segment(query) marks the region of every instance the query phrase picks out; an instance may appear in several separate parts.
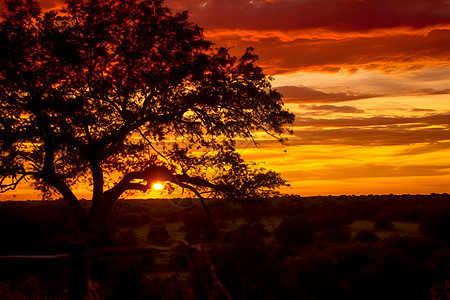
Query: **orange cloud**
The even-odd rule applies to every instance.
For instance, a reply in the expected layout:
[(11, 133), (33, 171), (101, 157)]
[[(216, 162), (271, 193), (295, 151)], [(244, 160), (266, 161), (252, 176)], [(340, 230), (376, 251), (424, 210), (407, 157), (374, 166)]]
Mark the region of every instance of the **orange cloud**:
[[(331, 0), (304, 1), (294, 0), (265, 1), (261, 0), (246, 1), (236, 0), (168, 0), (164, 2), (175, 12), (185, 10), (191, 11), (191, 20), (205, 28), (205, 35), (221, 46), (232, 47), (233, 54), (240, 55), (248, 45), (255, 47), (261, 59), (260, 63), (269, 75), (295, 72), (300, 69), (312, 71), (335, 72), (342, 68), (355, 69), (360, 68), (371, 69), (392, 70), (392, 65), (406, 69), (413, 67), (450, 64), (450, 11), (448, 1), (442, 0), (355, 1)], [(61, 7), (65, 1), (59, 0), (39, 0), (44, 11)]]
[(349, 114), (360, 113), (364, 113), (364, 110), (356, 108), (357, 107), (347, 105), (343, 105), (339, 106), (335, 105), (302, 105), (303, 108), (309, 111), (313, 111), (314, 116), (315, 115), (323, 115), (331, 113), (342, 113)]
[(415, 28), (421, 28), (438, 24), (450, 24), (450, 12), (448, 8), (448, 2), (444, 0), (431, 0), (424, 2), (423, 0), (369, 1), (318, 0), (312, 1), (290, 0), (268, 1), (255, 0), (251, 1), (231, 0), (168, 0), (166, 4), (176, 9), (186, 9), (192, 12), (194, 21), (207, 29), (222, 28), (231, 28), (261, 30), (290, 30), (320, 28), (327, 28), (337, 31), (365, 31), (380, 28), (389, 28), (403, 26)]
[(406, 70), (434, 65), (450, 65), (450, 11), (448, 1), (436, 0), (363, 1), (323, 0), (311, 1), (289, 0), (268, 1), (212, 0), (171, 0), (166, 2), (171, 7), (177, 10), (187, 9), (191, 12), (192, 20), (206, 29), (205, 34), (220, 46), (232, 47), (233, 54), (240, 55), (248, 45), (256, 48), (261, 64), (267, 73), (271, 75), (296, 72), (301, 69), (305, 71), (336, 72), (341, 68), (354, 69), (362, 68), (371, 70), (378, 69), (388, 72), (394, 69), (402, 68)]
[(302, 70), (336, 72), (341, 68), (354, 69), (358, 68), (373, 69), (379, 69), (388, 72), (396, 68), (410, 69), (433, 65), (450, 65), (450, 29), (435, 29), (426, 34), (419, 35), (406, 33), (400, 33), (392, 35), (369, 37), (365, 36), (348, 37), (340, 39), (334, 38), (305, 38), (301, 37), (288, 41), (282, 41), (283, 37), (278, 37), (273, 34), (267, 35), (262, 35), (259, 40), (255, 34), (248, 38), (239, 34), (220, 36), (216, 31), (214, 41), (219, 45), (227, 45), (233, 48), (235, 54), (243, 52), (246, 47), (250, 45), (255, 48), (267, 73), (272, 75), (286, 73), (290, 73)]
[(408, 126), (400, 127), (393, 126), (382, 128), (357, 128), (353, 127), (349, 128), (327, 129), (295, 130), (295, 134), (296, 138), (290, 140), (289, 145), (348, 145), (371, 146), (383, 146), (402, 145), (424, 143), (433, 143), (448, 140), (450, 130), (445, 130), (437, 128), (423, 128), (411, 130)]
[(359, 118), (346, 118), (320, 119), (305, 117), (297, 117), (293, 125), (300, 126), (329, 127), (353, 127), (376, 126), (394, 125), (403, 124), (418, 124), (422, 126), (444, 125), (450, 128), (450, 114), (434, 114), (429, 116), (419, 117), (381, 117)]
[(284, 96), (282, 100), (286, 103), (292, 103), (290, 102), (299, 103), (324, 102), (337, 102), (377, 97), (379, 95), (373, 94), (353, 93), (347, 92), (329, 93), (313, 89), (309, 87), (303, 86), (281, 86), (276, 89)]

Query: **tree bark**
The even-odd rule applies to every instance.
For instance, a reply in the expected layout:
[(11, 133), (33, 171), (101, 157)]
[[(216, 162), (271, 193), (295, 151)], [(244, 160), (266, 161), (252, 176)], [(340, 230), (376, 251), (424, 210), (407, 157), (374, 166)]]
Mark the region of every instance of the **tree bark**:
[(63, 181), (56, 176), (58, 175), (52, 175), (47, 178), (48, 184), (57, 189), (72, 209), (73, 212), (80, 225), (82, 225), (85, 223), (87, 216), (86, 210), (83, 207), (68, 185)]

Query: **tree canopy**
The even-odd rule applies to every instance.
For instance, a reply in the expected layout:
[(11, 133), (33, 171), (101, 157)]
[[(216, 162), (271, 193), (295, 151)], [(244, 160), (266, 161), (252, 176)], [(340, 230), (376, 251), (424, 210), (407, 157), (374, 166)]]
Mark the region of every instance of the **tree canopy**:
[[(62, 10), (43, 13), (37, 2), (30, 0), (6, 0), (0, 27), (0, 163), (1, 191), (13, 189), (23, 180), (30, 180), (36, 188), (47, 194), (58, 193), (69, 203), (78, 219), (92, 223), (106, 215), (118, 198), (128, 190), (148, 191), (155, 180), (167, 181), (185, 188), (200, 197), (223, 197), (239, 199), (267, 195), (285, 182), (278, 174), (245, 162), (236, 150), (236, 140), (252, 139), (255, 132), (262, 131), (281, 141), (286, 129), (293, 121), (294, 115), (283, 108), (281, 95), (271, 87), (270, 81), (256, 64), (257, 57), (251, 47), (239, 58), (234, 57), (224, 48), (217, 48), (204, 37), (202, 29), (189, 21), (187, 12), (174, 14), (159, 0), (89, 0), (69, 0)], [(72, 189), (81, 183), (91, 184), (93, 205), (89, 212), (85, 211)]]

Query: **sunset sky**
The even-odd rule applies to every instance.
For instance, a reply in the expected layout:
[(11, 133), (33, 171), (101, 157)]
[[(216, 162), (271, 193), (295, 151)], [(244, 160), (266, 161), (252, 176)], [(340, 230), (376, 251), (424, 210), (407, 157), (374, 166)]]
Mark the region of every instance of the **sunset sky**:
[[(285, 105), (297, 115), (292, 135), (286, 147), (273, 140), (261, 137), (259, 149), (244, 146), (239, 150), (246, 159), (265, 162), (266, 167), (281, 172), (291, 185), (282, 192), (304, 195), (435, 193), (450, 192), (450, 0), (309, 0), (170, 0), (165, 2), (174, 11), (189, 10), (192, 21), (204, 28), (206, 37), (220, 46), (230, 47), (231, 54), (238, 55), (249, 46), (255, 48), (265, 73), (273, 77), (273, 84), (284, 96)], [(58, 1), (40, 1), (46, 10), (60, 6)]]
[(292, 186), (283, 192), (305, 195), (318, 195), (450, 192), (450, 1), (440, 0), (257, 0), (250, 1), (234, 0), (173, 0), (165, 2), (174, 10), (189, 10), (193, 21), (205, 28), (205, 35), (219, 46), (228, 46), (236, 56), (249, 46), (255, 48), (265, 72), (274, 78), (273, 85), (284, 94), (287, 107), (296, 114), (294, 133), (285, 148), (270, 140), (261, 140), (260, 149), (244, 148), (240, 151), (246, 159), (265, 161), (267, 167), (281, 172)]

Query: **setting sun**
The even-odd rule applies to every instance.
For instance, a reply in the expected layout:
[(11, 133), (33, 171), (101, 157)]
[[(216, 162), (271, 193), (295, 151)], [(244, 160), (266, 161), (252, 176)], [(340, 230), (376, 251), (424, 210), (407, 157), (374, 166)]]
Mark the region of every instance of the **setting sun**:
[(154, 190), (158, 190), (158, 191), (163, 189), (163, 185), (160, 183), (154, 183), (152, 187)]

